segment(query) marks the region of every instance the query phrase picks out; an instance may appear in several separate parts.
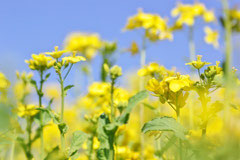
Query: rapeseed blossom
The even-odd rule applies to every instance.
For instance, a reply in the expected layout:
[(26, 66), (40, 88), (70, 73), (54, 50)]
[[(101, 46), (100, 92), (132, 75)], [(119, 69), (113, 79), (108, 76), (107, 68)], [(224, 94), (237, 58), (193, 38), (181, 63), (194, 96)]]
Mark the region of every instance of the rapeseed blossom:
[(184, 64), (186, 65), (190, 65), (197, 69), (200, 69), (206, 65), (212, 64), (208, 62), (202, 62), (201, 58), (202, 60), (202, 55), (197, 55), (197, 59), (198, 60), (194, 61)]
[(67, 36), (66, 40), (65, 41), (65, 49), (69, 51), (75, 51), (80, 53), (89, 60), (93, 59), (96, 55), (96, 54), (101, 47), (102, 46), (102, 42), (100, 38), (97, 34), (88, 34), (77, 32), (76, 32)]
[(150, 41), (154, 41), (168, 39), (172, 40), (172, 33), (171, 33), (169, 28), (167, 25), (167, 20), (156, 14), (145, 13), (141, 10), (143, 9), (139, 9), (137, 14), (129, 18), (126, 25), (124, 29), (126, 30), (143, 29), (145, 30), (145, 35)]
[(36, 55), (37, 54), (32, 54), (32, 59), (28, 60), (25, 60), (25, 61), (29, 66), (30, 69), (35, 70), (43, 71), (48, 69), (52, 67), (54, 65), (55, 61), (55, 60), (50, 57), (47, 56), (41, 53), (42, 54)]
[(33, 104), (31, 104), (25, 105), (20, 103), (18, 106), (17, 111), (18, 116), (22, 117), (27, 116), (33, 116), (39, 112), (40, 111), (36, 109), (39, 107)]
[(202, 17), (207, 23), (212, 22), (215, 20), (214, 12), (206, 9), (205, 5), (201, 3), (197, 2), (193, 4), (186, 4), (178, 3), (176, 7), (176, 8), (173, 9), (171, 13), (173, 17), (178, 17), (177, 22), (176, 20), (176, 25), (179, 26), (183, 26), (181, 25), (185, 24), (189, 26), (193, 26), (197, 17)]
[(71, 56), (63, 57), (62, 60), (64, 64), (66, 61), (67, 64), (72, 63), (70, 64), (74, 64), (81, 61), (87, 61), (85, 60), (87, 59), (82, 56), (77, 56), (75, 50)]
[(210, 29), (212, 28), (206, 27), (204, 28), (205, 34), (206, 34), (204, 39), (207, 44), (211, 44), (216, 48), (220, 47), (219, 46), (218, 40), (219, 36), (218, 32), (214, 30)]
[(0, 92), (4, 91), (9, 88), (10, 84), (9, 80), (6, 78), (4, 74), (0, 72)]
[(55, 50), (51, 52), (46, 52), (45, 54), (49, 55), (56, 59), (60, 58), (63, 54), (64, 53), (69, 52), (66, 50), (60, 50), (62, 51), (57, 50), (60, 48), (57, 46), (54, 47)]

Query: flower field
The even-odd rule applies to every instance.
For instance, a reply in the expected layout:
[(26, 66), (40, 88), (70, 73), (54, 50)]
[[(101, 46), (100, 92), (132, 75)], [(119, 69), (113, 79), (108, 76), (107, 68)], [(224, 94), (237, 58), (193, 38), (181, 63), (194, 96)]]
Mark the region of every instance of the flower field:
[[(232, 38), (240, 33), (240, 8), (229, 0), (220, 0), (215, 2), (222, 8), (209, 8), (203, 3), (199, 1), (188, 3), (178, 1), (167, 17), (153, 12), (146, 12), (143, 6), (125, 20), (125, 26), (119, 26), (119, 30), (124, 34), (138, 33), (140, 41), (132, 39), (130, 43), (124, 48), (119, 46), (119, 40), (111, 41), (104, 39), (99, 33), (79, 31), (69, 33), (62, 41), (62, 45), (56, 44), (51, 50), (33, 54), (21, 63), (29, 68), (25, 71), (16, 71), (15, 80), (10, 79), (5, 72), (0, 70), (0, 160), (156, 160), (240, 160), (240, 88), (239, 71), (234, 65), (239, 66), (238, 60), (233, 58), (234, 49), (239, 45)], [(176, 60), (185, 65), (186, 70), (180, 69), (171, 64), (170, 68), (157, 61), (147, 61), (151, 54), (151, 47), (163, 43), (173, 43), (176, 35), (182, 32), (185, 38), (188, 58)], [(197, 47), (203, 43), (222, 54), (223, 59), (214, 59), (214, 63), (208, 61), (207, 55), (212, 53), (200, 54)], [(135, 61), (141, 65), (134, 70), (125, 70), (117, 61), (126, 54), (135, 57)], [(201, 28), (204, 34), (201, 38), (203, 42), (196, 41), (196, 28)], [(85, 83), (80, 85), (75, 75), (79, 76)], [(97, 66), (93, 63), (96, 57), (101, 61)], [(175, 58), (169, 53), (164, 53), (169, 55), (168, 62)], [(214, 12), (219, 10), (220, 14)], [(94, 79), (98, 76), (99, 80)]]

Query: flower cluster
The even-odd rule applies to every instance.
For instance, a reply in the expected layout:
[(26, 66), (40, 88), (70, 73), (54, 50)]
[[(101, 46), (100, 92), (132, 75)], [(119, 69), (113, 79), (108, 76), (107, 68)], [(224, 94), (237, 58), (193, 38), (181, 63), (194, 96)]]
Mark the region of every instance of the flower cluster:
[(43, 71), (48, 69), (52, 67), (54, 65), (55, 61), (55, 60), (50, 57), (46, 56), (46, 55), (42, 53), (38, 55), (34, 54), (32, 54), (32, 59), (24, 61), (29, 65), (29, 67), (30, 69), (35, 70)]
[(170, 70), (166, 69), (164, 66), (160, 66), (159, 64), (155, 62), (152, 62), (148, 65), (147, 65), (142, 68), (138, 70), (138, 75), (142, 77), (143, 76), (147, 76), (154, 77), (161, 80), (162, 79), (167, 76), (171, 76), (175, 75), (174, 69)]
[(140, 9), (139, 9), (137, 14), (129, 18), (127, 23), (125, 27), (126, 30), (130, 30), (139, 29), (141, 28), (145, 30), (145, 35), (149, 40), (154, 41), (168, 39), (172, 40), (172, 34), (170, 31), (168, 26), (167, 25), (167, 20), (156, 14), (145, 13)]
[(191, 26), (194, 24), (195, 20), (197, 17), (201, 17), (203, 18), (205, 22), (211, 22), (215, 20), (215, 16), (213, 11), (209, 10), (207, 10), (204, 4), (198, 2), (191, 5), (192, 4), (186, 4), (178, 3), (176, 7), (172, 11), (172, 16), (176, 17), (178, 16), (176, 23), (177, 26), (181, 26), (184, 24), (189, 25), (187, 26)]
[(81, 33), (75, 32), (77, 33), (73, 33), (68, 36), (65, 41), (65, 49), (69, 51), (76, 51), (80, 53), (85, 57), (90, 60), (95, 57), (97, 51), (101, 48), (102, 44), (102, 42), (97, 34), (87, 34)]
[[(160, 81), (154, 78), (150, 79), (147, 84), (146, 89), (154, 93), (154, 97), (155, 96), (159, 97), (161, 102), (163, 103), (167, 102), (171, 104), (176, 105), (176, 107), (183, 107), (188, 96), (188, 92), (191, 88), (193, 83), (189, 78), (191, 78), (187, 75), (180, 75), (178, 72), (177, 75), (164, 78), (162, 81)], [(177, 102), (178, 99), (182, 99), (178, 101)]]

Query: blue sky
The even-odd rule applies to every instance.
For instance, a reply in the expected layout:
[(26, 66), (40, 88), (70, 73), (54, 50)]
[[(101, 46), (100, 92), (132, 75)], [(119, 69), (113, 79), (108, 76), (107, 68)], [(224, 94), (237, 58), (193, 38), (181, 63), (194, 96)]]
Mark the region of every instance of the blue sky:
[[(55, 45), (62, 46), (64, 39), (68, 33), (75, 31), (98, 33), (102, 39), (111, 41), (117, 40), (120, 48), (126, 48), (133, 40), (140, 42), (140, 32), (128, 31), (130, 32), (121, 32), (124, 26), (128, 17), (136, 13), (138, 8), (143, 8), (144, 12), (157, 13), (164, 17), (170, 17), (170, 12), (177, 2), (176, 0), (40, 0), (10, 0), (6, 1), (0, 0), (0, 71), (2, 71), (10, 77), (13, 77), (16, 69), (21, 70), (28, 70), (27, 66), (24, 62), (25, 59), (29, 59), (32, 53), (38, 53), (52, 50)], [(174, 42), (164, 41), (149, 45), (147, 52), (147, 62), (155, 61), (168, 67), (176, 66), (181, 70), (186, 70), (188, 67), (184, 65), (184, 59), (189, 55), (187, 39), (187, 30), (174, 33)], [(203, 55), (204, 59), (214, 63), (217, 60), (221, 60), (223, 55), (223, 44), (220, 45), (220, 49), (216, 50), (211, 46), (204, 43), (204, 37), (203, 26), (205, 26), (202, 20), (198, 20), (196, 24), (195, 31), (196, 52)], [(131, 57), (130, 54), (121, 54), (117, 63), (122, 66), (124, 72), (139, 67), (139, 56)], [(221, 0), (199, 0), (206, 4), (207, 8), (213, 8), (218, 15), (221, 13)], [(98, 56), (94, 61), (94, 73), (95, 79), (98, 79), (99, 64), (101, 62)], [(218, 24), (209, 25), (216, 29), (220, 29)], [(192, 3), (194, 0), (183, 0), (184, 3)], [(237, 0), (233, 1), (236, 5)]]

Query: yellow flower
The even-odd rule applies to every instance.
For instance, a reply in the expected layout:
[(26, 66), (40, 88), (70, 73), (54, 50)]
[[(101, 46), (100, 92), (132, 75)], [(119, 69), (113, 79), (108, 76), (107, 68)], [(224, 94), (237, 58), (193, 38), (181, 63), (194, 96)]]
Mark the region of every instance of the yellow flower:
[(32, 59), (28, 60), (25, 60), (25, 61), (29, 66), (30, 69), (35, 70), (39, 70), (41, 71), (51, 68), (55, 62), (55, 60), (54, 60), (50, 57), (47, 56), (43, 54), (35, 55), (37, 54), (32, 54)]
[(206, 27), (204, 29), (206, 35), (205, 36), (205, 41), (207, 44), (211, 44), (216, 48), (220, 47), (219, 46), (218, 40), (219, 36), (218, 32), (211, 29), (212, 28)]
[(176, 26), (181, 26), (184, 24), (190, 26), (194, 25), (195, 19), (195, 18), (200, 17), (204, 17), (202, 18), (206, 21), (204, 22), (211, 22), (215, 20), (215, 17), (213, 11), (208, 11), (204, 5), (205, 4), (200, 3), (196, 2), (198, 3), (190, 4), (186, 4), (178, 3), (176, 7), (172, 10), (172, 13), (171, 13), (173, 17), (177, 17), (178, 15), (178, 18), (176, 22)]
[(202, 55), (197, 55), (197, 60), (195, 61), (189, 62), (191, 63), (187, 63), (184, 65), (191, 65), (195, 68), (197, 69), (201, 69), (203, 66), (211, 64), (212, 63), (207, 62), (203, 62), (201, 61), (202, 57)]
[(162, 85), (161, 87), (161, 82), (160, 82), (154, 78), (153, 78), (149, 80), (146, 86), (146, 89), (156, 94), (156, 95), (161, 94), (163, 94), (164, 91)]
[(154, 41), (168, 39), (172, 39), (172, 34), (169, 29), (167, 25), (167, 20), (156, 14), (153, 14), (145, 13), (140, 9), (139, 9), (137, 14), (129, 18), (127, 23), (124, 29), (127, 30), (139, 29), (140, 28), (145, 29), (145, 35), (150, 41)]
[(206, 11), (205, 13), (204, 11), (203, 17), (205, 22), (213, 22), (215, 20), (215, 16), (213, 11)]
[(173, 70), (169, 70), (167, 69), (163, 66), (161, 66), (157, 63), (155, 62), (150, 63), (149, 65), (145, 66), (142, 68), (138, 70), (138, 75), (141, 76), (153, 76), (151, 77), (157, 76), (159, 78), (169, 75), (173, 75), (174, 73), (174, 71)]
[(7, 89), (8, 87), (9, 89), (10, 83), (3, 73), (0, 72), (0, 91), (3, 91)]
[(60, 58), (62, 55), (62, 54), (67, 52), (67, 50), (65, 50), (59, 51), (58, 48), (60, 47), (56, 46), (54, 47), (55, 51), (49, 52), (44, 53), (48, 55), (49, 55), (56, 59)]
[(33, 104), (31, 104), (25, 105), (21, 103), (18, 105), (17, 112), (18, 116), (22, 117), (27, 116), (33, 116), (38, 113), (38, 110), (35, 109), (39, 107)]
[(240, 10), (235, 9), (231, 9), (229, 15), (230, 13), (230, 17), (234, 19), (240, 20)]
[(169, 84), (169, 89), (174, 92), (177, 92), (181, 90), (181, 89), (185, 90), (189, 90), (190, 86), (191, 88), (192, 82), (191, 80), (190, 80), (188, 75), (183, 75), (177, 74), (177, 76), (175, 77), (169, 77), (164, 80)]
[(115, 88), (114, 93), (114, 97), (113, 95), (114, 101), (114, 106), (119, 107), (119, 106), (124, 107), (126, 107), (128, 105), (128, 101), (130, 97), (129, 93), (125, 89), (119, 88)]
[(131, 44), (130, 48), (127, 49), (127, 51), (131, 52), (132, 55), (135, 55), (139, 53), (139, 48), (136, 42), (134, 40)]
[(97, 51), (101, 48), (102, 44), (102, 43), (98, 35), (96, 34), (88, 34), (76, 32), (77, 33), (73, 33), (68, 36), (67, 37), (65, 41), (65, 49), (71, 51), (75, 51), (79, 52), (85, 56), (86, 58), (90, 60), (95, 57)]
[(27, 81), (31, 80), (32, 76), (33, 78), (33, 73), (31, 72), (27, 73), (24, 71), (21, 73), (20, 74), (17, 70), (16, 72), (16, 75), (18, 79), (20, 79), (24, 81)]
[(107, 83), (101, 82), (103, 83), (99, 82), (93, 82), (91, 86), (90, 85), (88, 90), (90, 95), (95, 96), (102, 96), (107, 93), (108, 93), (108, 92), (110, 88), (109, 84)]
[(74, 64), (81, 61), (86, 61), (86, 58), (85, 58), (81, 56), (76, 56), (76, 52), (72, 52), (74, 53), (70, 56), (62, 58), (62, 60), (65, 64), (66, 61), (66, 63), (70, 63)]

